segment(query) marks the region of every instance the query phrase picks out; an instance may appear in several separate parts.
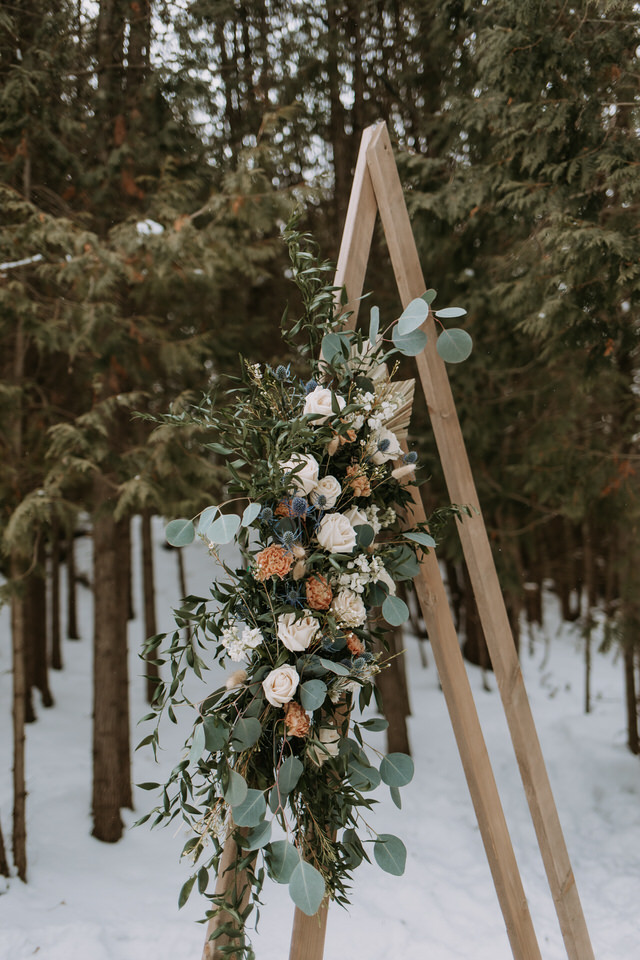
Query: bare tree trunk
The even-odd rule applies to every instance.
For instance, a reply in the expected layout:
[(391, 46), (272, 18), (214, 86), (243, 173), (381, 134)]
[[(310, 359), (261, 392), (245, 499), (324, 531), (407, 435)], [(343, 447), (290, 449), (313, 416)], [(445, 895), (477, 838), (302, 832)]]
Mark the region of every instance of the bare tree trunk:
[(29, 651), (29, 658), (31, 666), (31, 683), (40, 691), (42, 704), (46, 708), (51, 707), (54, 703), (49, 684), (48, 669), (47, 630), (47, 610), (46, 583), (44, 577), (46, 557), (44, 544), (42, 540), (37, 548), (38, 563), (35, 571), (25, 579), (25, 638)]
[(628, 747), (631, 753), (635, 755), (640, 754), (640, 740), (638, 728), (638, 694), (636, 690), (634, 664), (635, 666), (634, 645), (628, 640), (624, 647), (624, 668), (628, 735)]
[[(141, 515), (142, 569), (145, 637), (149, 638), (157, 633), (157, 627), (155, 605), (155, 586), (152, 531), (152, 512), (146, 509)], [(147, 673), (146, 688), (147, 699), (150, 704), (157, 686), (153, 679), (159, 677), (159, 668), (153, 661), (153, 653), (148, 656), (146, 665)]]
[(60, 537), (58, 521), (54, 521), (51, 532), (50, 541), (50, 583), (51, 593), (50, 616), (51, 658), (52, 669), (59, 670), (63, 668), (60, 617)]
[(128, 647), (128, 613), (131, 594), (131, 552), (130, 519), (119, 520), (115, 525), (116, 549), (119, 556), (118, 569), (119, 609), (122, 613), (117, 634), (118, 648), (117, 664), (118, 676), (117, 682), (121, 693), (121, 704), (117, 715), (118, 727), (119, 777), (120, 806), (133, 809), (131, 778), (130, 723), (129, 694)]
[(9, 877), (10, 873), (2, 829), (1, 824), (0, 825), (0, 875), (2, 876)]
[[(20, 878), (26, 882), (27, 876), (26, 831), (25, 741), (26, 699), (26, 668), (25, 607), (24, 596), (14, 591), (11, 610), (12, 630), (13, 689), (13, 792), (14, 796), (13, 811), (13, 859)], [(21, 562), (13, 556), (11, 566), (11, 576), (17, 584), (23, 573)]]
[(72, 524), (68, 533), (66, 543), (67, 579), (67, 628), (66, 635), (68, 639), (76, 640), (80, 639), (77, 623), (77, 584), (75, 554), (75, 531)]
[(584, 709), (586, 714), (591, 713), (591, 680), (592, 658), (592, 636), (594, 624), (593, 612), (597, 599), (596, 594), (595, 571), (590, 525), (588, 520), (584, 520), (582, 529), (583, 551), (583, 582), (584, 600), (586, 607), (583, 626), (583, 634), (585, 643), (584, 656), (585, 676), (584, 695)]
[(101, 477), (96, 480), (96, 508), (94, 512), (93, 533), (94, 635), (93, 693), (94, 699), (93, 722), (93, 786), (92, 799), (93, 835), (104, 842), (116, 842), (122, 835), (123, 825), (120, 815), (122, 788), (119, 715), (128, 691), (122, 688), (122, 674), (119, 661), (122, 655), (122, 590), (118, 573), (120, 554), (117, 545), (117, 530), (110, 508), (106, 481)]
[[(185, 598), (188, 594), (183, 552), (180, 548), (176, 550), (178, 566), (180, 593), (182, 598)], [(191, 640), (192, 633), (190, 624), (188, 622), (185, 628), (186, 637)]]

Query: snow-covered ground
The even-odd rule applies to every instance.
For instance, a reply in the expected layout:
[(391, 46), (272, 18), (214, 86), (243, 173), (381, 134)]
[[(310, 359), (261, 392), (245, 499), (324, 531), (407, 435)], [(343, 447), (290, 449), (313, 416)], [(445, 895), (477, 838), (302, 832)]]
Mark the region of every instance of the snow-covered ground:
[[(65, 670), (50, 677), (56, 704), (27, 729), (29, 884), (12, 877), (0, 901), (0, 960), (200, 960), (204, 929), (198, 922), (206, 906), (196, 893), (180, 912), (176, 900), (189, 867), (177, 859), (186, 837), (169, 829), (129, 828), (118, 845), (105, 845), (90, 837), (91, 723), (90, 595), (82, 590), (81, 621), (83, 641), (64, 643)], [(409, 725), (417, 776), (403, 792), (403, 811), (397, 811), (384, 787), (371, 820), (377, 831), (401, 835), (409, 850), (406, 874), (397, 879), (366, 863), (356, 871), (350, 911), (331, 906), (324, 957), (383, 960), (508, 960), (512, 956), (435, 669), (421, 668), (417, 640), (407, 638), (407, 653), (413, 712)], [(640, 956), (640, 764), (625, 749), (622, 667), (613, 654), (594, 658), (593, 713), (582, 713), (581, 641), (575, 628), (558, 625), (554, 601), (549, 598), (545, 631), (536, 636), (532, 653), (523, 651), (523, 671), (597, 960), (637, 960)], [(483, 691), (480, 672), (469, 666), (470, 677), (544, 960), (566, 958), (497, 691)], [(11, 821), (11, 711), (8, 611), (0, 612), (0, 819), (9, 846)], [(287, 957), (293, 909), (285, 887), (267, 884), (258, 932), (253, 937), (258, 960), (282, 960)], [(134, 754), (134, 782), (160, 781), (178, 757), (185, 730), (166, 729), (162, 744), (167, 746), (159, 768), (147, 748)], [(179, 598), (175, 553), (157, 548), (159, 629), (171, 629), (170, 608)], [(185, 551), (189, 592), (205, 595), (214, 569), (206, 553), (195, 546)], [(138, 620), (131, 625), (132, 719), (147, 713), (138, 650), (143, 634)], [(125, 816), (128, 827), (156, 801), (154, 795), (136, 789), (136, 811)], [(90, 544), (81, 542), (80, 568), (90, 572)], [(213, 676), (203, 691), (220, 680)]]

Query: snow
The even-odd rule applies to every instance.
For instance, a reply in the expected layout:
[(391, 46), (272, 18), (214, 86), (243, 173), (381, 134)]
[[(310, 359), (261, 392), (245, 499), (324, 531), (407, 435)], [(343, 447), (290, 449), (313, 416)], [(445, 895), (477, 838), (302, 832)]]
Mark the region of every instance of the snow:
[[(125, 811), (126, 833), (118, 844), (106, 845), (90, 837), (91, 719), (91, 614), (89, 592), (81, 588), (81, 640), (64, 642), (65, 670), (50, 674), (56, 706), (46, 711), (37, 705), (39, 719), (27, 731), (28, 807), (28, 884), (12, 876), (0, 901), (0, 960), (200, 960), (204, 929), (198, 922), (206, 906), (196, 893), (179, 912), (176, 899), (190, 867), (177, 859), (187, 836), (171, 828), (129, 827), (156, 802), (155, 794), (135, 790), (136, 813)], [(350, 911), (331, 905), (324, 957), (350, 956), (372, 960), (508, 960), (512, 956), (432, 658), (427, 670), (421, 667), (417, 640), (407, 637), (407, 655), (413, 712), (409, 725), (417, 776), (403, 792), (403, 811), (397, 811), (384, 787), (374, 795), (380, 802), (369, 819), (377, 831), (401, 835), (409, 850), (406, 874), (397, 879), (366, 863), (355, 872)], [(559, 623), (554, 597), (548, 597), (546, 631), (537, 631), (523, 651), (521, 664), (597, 960), (636, 960), (640, 954), (640, 782), (638, 761), (625, 748), (622, 665), (613, 652), (593, 658), (593, 713), (583, 714), (581, 643), (577, 627)], [(552, 960), (566, 957), (495, 683), (489, 674), (490, 691), (484, 691), (480, 671), (467, 667), (543, 957)], [(0, 819), (9, 848), (11, 820), (11, 689), (8, 610), (0, 610), (0, 629), (5, 640), (0, 649)], [(285, 888), (266, 882), (258, 932), (252, 936), (258, 960), (280, 960), (288, 955), (293, 908)], [(190, 722), (180, 729), (165, 728), (160, 766), (145, 747), (134, 754), (134, 782), (160, 781), (174, 764)], [(171, 629), (171, 607), (179, 601), (176, 553), (161, 548), (158, 528), (157, 564), (159, 629)], [(135, 620), (130, 626), (132, 720), (147, 712), (138, 650), (142, 637), (141, 623)], [(205, 595), (214, 567), (204, 551), (195, 546), (185, 552), (189, 592)], [(90, 574), (90, 543), (79, 543), (79, 568)], [(220, 676), (211, 676), (201, 693), (218, 684)], [(136, 743), (148, 730), (139, 726), (132, 734)]]

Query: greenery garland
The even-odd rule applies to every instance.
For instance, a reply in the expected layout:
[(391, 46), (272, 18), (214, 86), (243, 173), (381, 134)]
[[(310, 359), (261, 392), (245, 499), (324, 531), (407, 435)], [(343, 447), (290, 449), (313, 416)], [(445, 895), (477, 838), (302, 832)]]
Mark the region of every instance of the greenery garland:
[[(427, 343), (422, 327), (435, 291), (412, 303), (389, 329), (380, 334), (378, 310), (372, 309), (368, 335), (340, 330), (345, 317), (335, 310), (336, 291), (324, 281), (327, 265), (319, 265), (293, 226), (286, 233), (294, 274), (306, 310), (292, 326), (283, 317), (283, 338), (292, 345), (302, 332), (311, 376), (301, 377), (287, 365), (270, 366), (243, 362), (241, 376), (224, 399), (207, 397), (199, 406), (161, 418), (164, 423), (198, 424), (215, 437), (204, 445), (227, 462), (229, 501), (206, 509), (194, 520), (176, 519), (167, 526), (167, 540), (181, 547), (200, 537), (222, 569), (208, 599), (188, 597), (176, 612), (176, 632), (147, 640), (147, 657), (168, 641), (157, 663), (170, 662), (171, 680), (158, 683), (153, 712), (143, 719), (159, 720), (165, 710), (176, 723), (175, 704), (189, 702), (182, 685), (189, 671), (201, 677), (212, 660), (236, 666), (224, 685), (193, 706), (197, 715), (185, 751), (162, 790), (162, 803), (138, 822), (155, 815), (154, 825), (181, 815), (193, 832), (183, 849), (197, 867), (180, 892), (179, 905), (185, 903), (195, 883), (211, 902), (208, 918), (225, 911), (215, 935), (225, 934), (229, 942), (220, 952), (248, 958), (255, 956), (245, 933), (246, 920), (259, 899), (265, 875), (288, 886), (293, 902), (307, 915), (315, 914), (326, 896), (346, 905), (352, 872), (371, 852), (382, 869), (397, 876), (403, 874), (407, 851), (399, 837), (377, 833), (365, 817), (375, 802), (369, 794), (384, 781), (396, 805), (401, 806), (399, 790), (413, 778), (413, 761), (403, 753), (382, 754), (366, 744), (367, 733), (385, 730), (386, 720), (352, 713), (356, 701), (362, 711), (376, 694), (375, 678), (385, 663), (375, 639), (407, 620), (408, 609), (395, 587), (417, 575), (422, 552), (436, 545), (425, 524), (407, 530), (403, 520), (411, 501), (417, 455), (403, 450), (414, 382), (396, 383), (388, 364), (395, 354), (416, 355)], [(244, 879), (219, 896), (209, 890), (210, 872), (218, 872), (224, 844), (235, 840), (234, 874)], [(463, 330), (450, 331), (438, 348), (456, 362), (469, 353), (471, 340)], [(219, 549), (234, 541), (241, 551), (242, 567), (231, 569)], [(158, 746), (158, 725), (142, 742)], [(229, 505), (247, 504), (239, 513), (221, 510)], [(464, 312), (452, 307), (444, 317)]]

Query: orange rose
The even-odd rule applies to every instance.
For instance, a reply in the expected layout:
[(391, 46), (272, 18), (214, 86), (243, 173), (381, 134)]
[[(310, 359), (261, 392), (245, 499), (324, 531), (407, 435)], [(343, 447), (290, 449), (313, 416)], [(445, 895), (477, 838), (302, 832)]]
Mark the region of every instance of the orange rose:
[(323, 575), (315, 574), (306, 581), (306, 596), (309, 607), (314, 610), (326, 610), (330, 607), (333, 597), (333, 592), (331, 587)]
[(301, 705), (294, 701), (292, 701), (286, 705), (285, 722), (288, 735), (294, 737), (306, 737), (310, 724), (309, 718)]
[(262, 550), (256, 555), (255, 560), (257, 569), (255, 575), (258, 580), (263, 581), (275, 576), (283, 578), (289, 573), (293, 562), (293, 555), (279, 545), (271, 545)]
[(353, 490), (356, 497), (367, 497), (371, 495), (371, 489), (369, 481), (367, 477), (362, 470), (361, 466), (356, 463), (348, 467), (346, 473), (349, 478), (348, 484)]
[(345, 634), (347, 648), (352, 655), (357, 656), (361, 654), (365, 651), (365, 644), (355, 633), (351, 632)]

